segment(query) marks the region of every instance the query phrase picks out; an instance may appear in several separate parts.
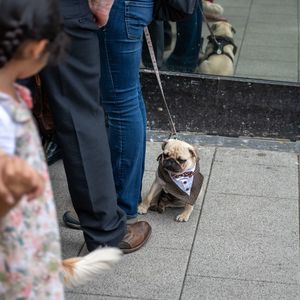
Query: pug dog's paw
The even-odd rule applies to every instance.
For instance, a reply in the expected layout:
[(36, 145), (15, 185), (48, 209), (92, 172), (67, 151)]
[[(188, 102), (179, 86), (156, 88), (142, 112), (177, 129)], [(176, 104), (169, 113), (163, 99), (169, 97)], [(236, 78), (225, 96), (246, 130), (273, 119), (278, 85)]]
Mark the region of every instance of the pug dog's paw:
[(148, 210), (157, 212), (158, 210), (158, 205), (157, 204), (155, 205), (150, 205), (149, 209)]
[(183, 212), (184, 213), (179, 214), (176, 218), (176, 221), (179, 222), (187, 222), (189, 219), (190, 214), (187, 214)]
[(146, 214), (148, 210), (148, 207), (142, 203), (138, 206), (138, 213), (141, 214)]
[(157, 210), (159, 214), (160, 213), (161, 214), (165, 212), (165, 207), (160, 205), (159, 205)]

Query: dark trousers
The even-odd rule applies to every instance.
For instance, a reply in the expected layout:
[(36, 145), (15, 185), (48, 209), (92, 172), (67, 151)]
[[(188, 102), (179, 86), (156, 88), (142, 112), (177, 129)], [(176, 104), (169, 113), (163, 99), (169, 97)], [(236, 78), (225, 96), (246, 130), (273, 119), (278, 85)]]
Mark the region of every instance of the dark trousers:
[(46, 88), (53, 114), (58, 138), (63, 154), (63, 160), (68, 182), (69, 189), (73, 204), (83, 229), (85, 239), (88, 249), (92, 250), (100, 245), (107, 245), (116, 246), (124, 235), (126, 222), (126, 215), (117, 205), (117, 199), (112, 171), (110, 154), (104, 119), (104, 113), (99, 101), (100, 56), (99, 51), (99, 43), (97, 33), (98, 29), (94, 22), (88, 7), (88, 0), (61, 0), (61, 9), (64, 20), (64, 30), (70, 36), (71, 41), (67, 56), (61, 65), (54, 67), (49, 67), (42, 72), (42, 79)]

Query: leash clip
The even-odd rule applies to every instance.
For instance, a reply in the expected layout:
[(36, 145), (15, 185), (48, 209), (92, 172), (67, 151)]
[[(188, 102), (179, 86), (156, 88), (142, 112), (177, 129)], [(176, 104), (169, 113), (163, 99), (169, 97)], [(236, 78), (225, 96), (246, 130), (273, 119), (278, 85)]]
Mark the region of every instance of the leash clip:
[(168, 139), (168, 140), (172, 138), (176, 140), (177, 140), (178, 136), (177, 138), (177, 133), (175, 132), (170, 132)]
[(216, 52), (216, 54), (221, 55), (222, 53), (222, 51), (219, 47)]

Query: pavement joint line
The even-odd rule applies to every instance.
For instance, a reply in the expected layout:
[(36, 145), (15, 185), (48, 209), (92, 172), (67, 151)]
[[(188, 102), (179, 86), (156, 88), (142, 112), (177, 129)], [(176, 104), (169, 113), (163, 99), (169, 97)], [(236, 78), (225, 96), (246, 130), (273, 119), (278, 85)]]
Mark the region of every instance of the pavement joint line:
[(184, 252), (190, 252), (190, 249), (184, 248), (167, 247), (161, 246), (157, 247), (155, 246), (150, 246), (146, 248), (151, 249), (155, 249), (160, 250), (158, 249), (168, 250), (172, 250)]
[[(298, 215), (299, 229), (298, 233), (299, 232), (300, 232), (300, 155), (298, 155), (298, 213), (299, 211)], [(300, 234), (299, 235), (299, 257), (300, 255)], [(299, 280), (300, 282), (300, 279)]]
[(83, 251), (85, 243), (84, 241), (83, 243), (79, 250), (77, 254), (77, 256), (80, 256), (80, 253)]
[(210, 181), (212, 171), (216, 155), (217, 151), (217, 148), (215, 148), (214, 151), (211, 164), (207, 182), (206, 188), (204, 192), (203, 198), (197, 222), (192, 243), (190, 250), (190, 252), (186, 266), (186, 268), (180, 294), (179, 299), (180, 300), (182, 299), (183, 293), (184, 288), (188, 270), (191, 258), (194, 247), (196, 236), (198, 232), (200, 221), (206, 196)]
[(231, 280), (235, 281), (250, 282), (264, 283), (273, 284), (279, 284), (293, 286), (299, 286), (299, 284), (297, 283), (284, 282), (278, 281), (260, 280), (249, 279), (241, 278), (224, 277), (220, 276), (214, 276), (198, 275), (190, 274), (187, 276), (192, 277), (210, 278), (216, 279)]
[(95, 296), (99, 296), (103, 297), (103, 296), (111, 298), (129, 299), (135, 299), (152, 300), (159, 300), (155, 298), (146, 298), (134, 297), (114, 295), (102, 294), (89, 293), (85, 293), (79, 292), (80, 293), (66, 291), (66, 294), (73, 295), (78, 295)]
[[(263, 166), (270, 167), (275, 168), (273, 167), (282, 168), (290, 168), (290, 166), (284, 165), (275, 165), (271, 164), (255, 163), (249, 162), (245, 161), (244, 163), (243, 161), (243, 165), (259, 166)], [(216, 163), (222, 163), (225, 161), (221, 160), (216, 160)], [(219, 146), (218, 148), (220, 148)]]
[[(298, 31), (298, 37), (297, 35), (298, 41), (298, 49), (300, 49), (300, 33), (299, 31), (300, 25), (299, 16), (300, 18), (299, 13), (300, 9), (299, 5), (299, 1), (297, 1), (297, 15)], [(300, 79), (300, 68), (299, 70), (300, 64), (299, 66), (300, 60), (300, 54), (298, 50), (298, 62), (297, 60), (298, 64), (298, 83)]]
[[(232, 193), (218, 192), (213, 190), (209, 192), (213, 194), (224, 195), (240, 196), (247, 197), (264, 198), (280, 199), (291, 200), (295, 201), (293, 200), (300, 198), (298, 197), (293, 198), (289, 197), (283, 197), (273, 196), (269, 195), (269, 196), (264, 195), (260, 195), (244, 194)], [(299, 177), (300, 179), (300, 175), (299, 173)], [(300, 183), (299, 184), (300, 186)], [(300, 190), (300, 187), (299, 188)], [(300, 215), (300, 212), (299, 213)]]
[[(242, 36), (242, 39), (239, 48), (240, 48), (235, 59), (234, 70), (234, 75), (236, 75), (237, 68), (238, 66), (239, 60), (241, 53), (245, 38), (247, 31), (249, 21), (252, 7), (253, 5), (253, 0), (251, 0), (250, 4), (249, 2), (249, 7), (247, 19), (245, 25)], [(233, 24), (232, 24), (233, 26), (235, 25)]]

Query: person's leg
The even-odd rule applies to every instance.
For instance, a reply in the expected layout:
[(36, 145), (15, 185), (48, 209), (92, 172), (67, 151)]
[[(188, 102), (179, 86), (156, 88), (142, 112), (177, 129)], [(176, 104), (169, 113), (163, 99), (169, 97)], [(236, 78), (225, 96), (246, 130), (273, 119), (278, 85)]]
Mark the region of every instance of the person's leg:
[(201, 44), (202, 22), (202, 16), (200, 8), (202, 2), (200, 1), (197, 5), (194, 13), (191, 18), (181, 21), (177, 22), (177, 36), (175, 48), (170, 56), (165, 63), (166, 67), (170, 70), (186, 72), (193, 72), (197, 66), (199, 61), (199, 55)]
[(114, 177), (118, 196), (118, 205), (126, 212), (128, 217), (133, 217), (137, 215), (137, 206), (140, 199), (141, 185), (144, 167), (146, 130), (145, 115), (145, 109), (142, 97), (140, 92), (139, 71), (140, 64), (143, 32), (143, 28), (150, 23), (152, 16), (153, 4), (152, 0), (145, 0), (129, 1), (119, 0), (114, 2), (108, 23), (99, 33), (101, 58), (101, 102), (107, 115), (109, 140), (111, 152)]
[(123, 211), (117, 207), (117, 200), (110, 160), (110, 154), (104, 121), (104, 114), (99, 102), (99, 73), (100, 68), (99, 61), (99, 46), (97, 33), (98, 29), (88, 8), (87, 1), (66, 0), (61, 2), (63, 15), (65, 16), (64, 25), (65, 30), (71, 38), (71, 43), (69, 52), (64, 63), (57, 67), (47, 68), (42, 74), (42, 79), (48, 94), (54, 117), (57, 134), (63, 153), (63, 159), (72, 201), (82, 227), (88, 249), (92, 250), (101, 245), (108, 245), (117, 246), (123, 237), (125, 232), (126, 219)]
[(163, 21), (164, 25), (164, 40), (165, 50), (167, 51), (171, 50), (173, 36), (172, 32), (172, 28), (170, 22), (166, 21)]

